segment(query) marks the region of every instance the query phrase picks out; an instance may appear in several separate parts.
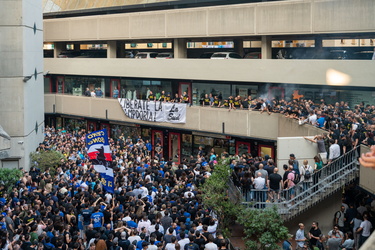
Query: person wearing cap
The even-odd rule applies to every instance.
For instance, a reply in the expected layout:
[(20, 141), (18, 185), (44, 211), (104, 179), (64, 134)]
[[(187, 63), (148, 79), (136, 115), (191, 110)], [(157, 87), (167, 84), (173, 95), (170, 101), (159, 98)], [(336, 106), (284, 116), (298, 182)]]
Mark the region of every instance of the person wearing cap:
[(288, 238), (284, 241), (282, 245), (283, 249), (284, 250), (292, 250), (292, 243), (291, 243), (293, 236), (292, 234), (288, 234)]
[(125, 231), (123, 231), (122, 233), (121, 231), (120, 240), (118, 240), (118, 246), (122, 247), (122, 249), (128, 249), (129, 245), (130, 245), (130, 241), (128, 240), (127, 239), (127, 235)]

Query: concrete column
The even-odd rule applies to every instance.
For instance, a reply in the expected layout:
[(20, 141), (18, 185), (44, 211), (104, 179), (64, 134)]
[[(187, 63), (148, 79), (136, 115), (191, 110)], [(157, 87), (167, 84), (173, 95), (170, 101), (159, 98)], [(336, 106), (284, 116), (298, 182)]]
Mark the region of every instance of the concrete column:
[(57, 58), (60, 53), (61, 52), (66, 50), (66, 43), (64, 42), (55, 42), (54, 45), (54, 58)]
[(125, 42), (121, 41), (116, 41), (116, 49), (117, 47), (116, 52), (117, 58), (124, 58), (125, 56)]
[(80, 44), (79, 43), (75, 43), (73, 44), (74, 50), (75, 51), (79, 51), (80, 49)]
[(272, 59), (272, 41), (271, 36), (262, 36), (261, 39), (261, 51), (262, 59)]
[(239, 54), (243, 57), (244, 56), (243, 43), (243, 39), (234, 39), (234, 51)]
[(108, 41), (107, 44), (107, 58), (116, 58), (116, 56), (117, 46), (116, 41)]
[(320, 37), (315, 37), (315, 48), (318, 48), (319, 49), (323, 47), (322, 38)]
[(178, 39), (174, 39), (173, 45), (174, 53), (174, 58), (187, 58), (187, 46), (186, 39), (176, 38)]

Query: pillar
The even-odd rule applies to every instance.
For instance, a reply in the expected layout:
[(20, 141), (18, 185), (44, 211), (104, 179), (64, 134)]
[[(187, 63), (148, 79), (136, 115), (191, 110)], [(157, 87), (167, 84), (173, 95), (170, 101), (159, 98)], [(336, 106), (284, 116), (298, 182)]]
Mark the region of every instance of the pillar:
[(261, 51), (262, 59), (272, 59), (272, 41), (271, 36), (262, 36), (261, 39)]
[(117, 47), (116, 52), (117, 58), (124, 58), (125, 56), (125, 42), (123, 41), (116, 41), (116, 49)]
[(116, 58), (117, 50), (117, 46), (116, 41), (108, 41), (107, 44), (107, 58)]
[(187, 58), (187, 43), (186, 39), (176, 38), (173, 43), (174, 54), (174, 58)]
[(54, 58), (57, 58), (60, 53), (61, 52), (66, 50), (66, 43), (64, 42), (55, 42), (54, 45)]
[(234, 51), (239, 54), (243, 57), (244, 56), (243, 43), (243, 39), (234, 39)]
[(74, 50), (75, 51), (79, 51), (80, 49), (80, 44), (79, 43), (75, 43), (73, 44)]
[(319, 37), (315, 37), (315, 48), (319, 49), (323, 47), (323, 45), (322, 38), (318, 36)]

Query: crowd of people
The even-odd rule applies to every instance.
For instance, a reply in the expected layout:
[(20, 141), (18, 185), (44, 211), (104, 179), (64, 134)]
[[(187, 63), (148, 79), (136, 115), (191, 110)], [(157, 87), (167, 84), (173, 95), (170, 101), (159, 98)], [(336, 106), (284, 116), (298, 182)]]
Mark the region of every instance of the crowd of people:
[(352, 184), (345, 188), (345, 193), (342, 199), (342, 204), (340, 208), (333, 216), (333, 229), (327, 230), (324, 235), (322, 231), (319, 227), (319, 223), (315, 221), (311, 223), (311, 227), (307, 232), (304, 223), (299, 223), (298, 228), (295, 234), (295, 249), (293, 245), (293, 235), (289, 235), (289, 239), (283, 242), (283, 250), (289, 250), (293, 249), (300, 250), (306, 249), (321, 250), (325, 249), (334, 250), (358, 250), (369, 237), (373, 230), (373, 226), (375, 222), (375, 199)]
[(196, 250), (203, 249), (212, 250), (228, 248), (228, 242), (218, 229), (218, 222), (212, 210), (203, 206), (199, 188), (211, 174), (214, 165), (199, 155), (176, 165), (170, 160), (166, 161), (161, 157), (152, 157), (152, 149), (141, 137), (134, 141), (130, 138), (121, 137), (117, 140), (109, 139), (112, 156), (112, 167), (115, 173), (115, 190), (114, 194), (105, 192), (100, 182), (99, 174), (95, 172), (87, 156), (85, 142), (86, 130), (74, 131), (57, 130), (48, 126), (45, 130), (45, 140), (37, 147), (37, 152), (53, 150), (61, 152), (64, 158), (56, 168), (41, 170), (34, 166), (26, 172), (8, 195), (3, 185), (0, 189), (0, 208), (2, 213), (0, 217), (1, 234), (0, 249), (77, 249), (140, 250), (175, 249)]

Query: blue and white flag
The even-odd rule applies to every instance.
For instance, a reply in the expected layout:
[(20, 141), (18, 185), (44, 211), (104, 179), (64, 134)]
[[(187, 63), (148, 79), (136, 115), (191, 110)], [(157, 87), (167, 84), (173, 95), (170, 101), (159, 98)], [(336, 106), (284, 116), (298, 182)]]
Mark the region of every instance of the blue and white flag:
[(112, 160), (111, 156), (111, 152), (108, 141), (108, 137), (107, 130), (103, 129), (104, 130), (95, 131), (91, 133), (86, 136), (86, 143), (88, 150), (87, 150), (90, 161), (94, 167), (95, 171), (99, 172), (101, 177), (101, 182), (103, 186), (105, 191), (112, 193), (114, 193), (114, 175), (113, 170), (111, 164)]

